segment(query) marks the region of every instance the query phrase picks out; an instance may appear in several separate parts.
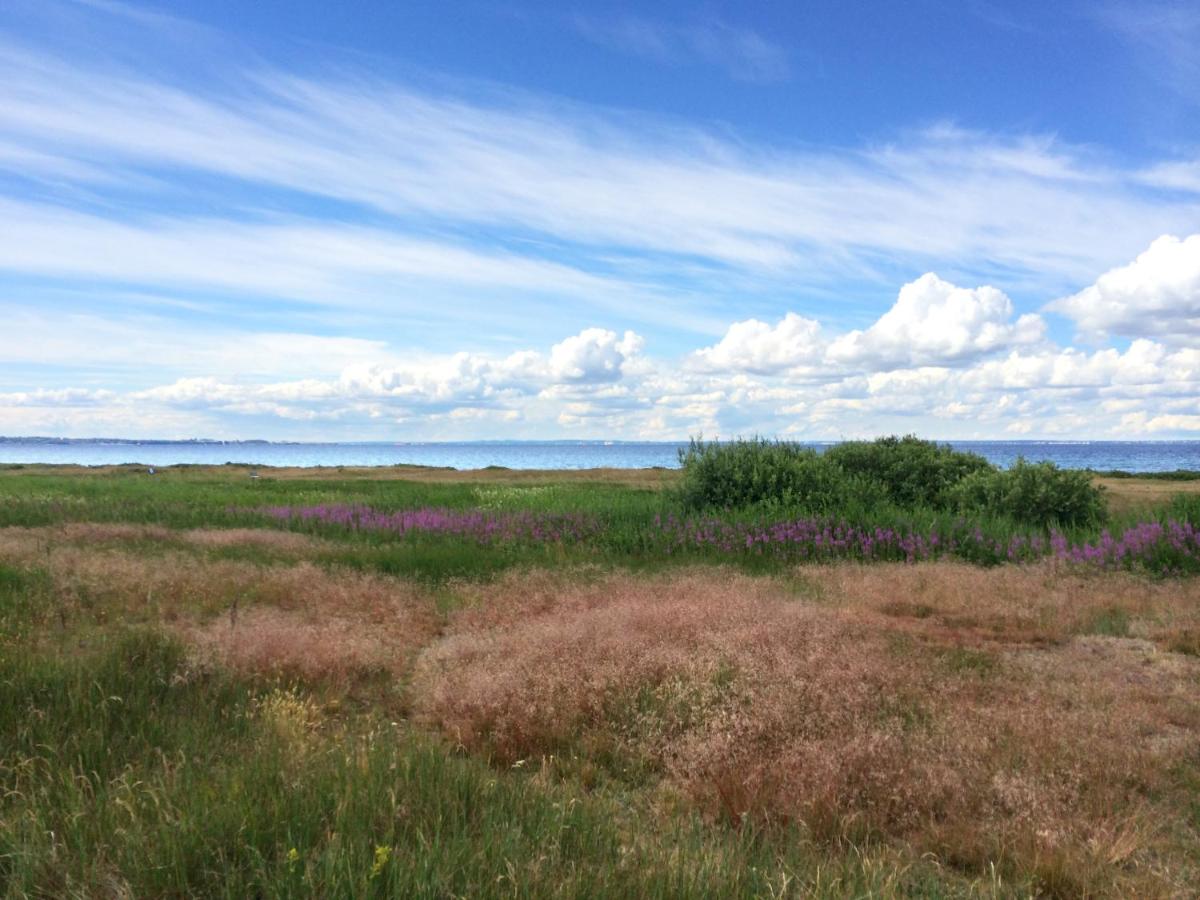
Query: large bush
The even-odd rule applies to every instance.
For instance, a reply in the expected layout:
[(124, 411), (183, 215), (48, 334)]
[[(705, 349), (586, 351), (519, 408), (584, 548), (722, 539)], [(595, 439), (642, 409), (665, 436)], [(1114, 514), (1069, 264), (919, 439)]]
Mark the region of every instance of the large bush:
[(858, 481), (850, 478), (827, 457), (796, 443), (752, 438), (721, 443), (692, 439), (687, 449), (680, 451), (679, 457), (683, 473), (681, 492), (684, 505), (693, 509), (736, 509), (756, 506), (779, 507), (817, 512), (834, 512), (867, 495)]
[(903, 437), (889, 436), (870, 441), (852, 441), (833, 446), (824, 455), (848, 475), (874, 482), (887, 500), (902, 508), (926, 507), (934, 509), (948, 509), (953, 503), (951, 492), (965, 477), (979, 473), (991, 473), (996, 470), (986, 459), (976, 454), (954, 450), (949, 446), (907, 435)]
[(978, 471), (965, 477), (952, 492), (955, 505), (966, 514), (1004, 515), (1018, 521), (1043, 527), (1057, 526), (1068, 527), (1096, 525), (1104, 520), (1106, 512), (1102, 489), (1093, 484), (1088, 473), (1080, 470), (1061, 469), (1051, 462), (1030, 463), (1021, 458), (1007, 470)]
[(848, 442), (831, 447), (823, 454), (795, 443), (752, 438), (723, 443), (695, 439), (679, 454), (683, 473), (681, 492), (685, 506), (692, 509), (739, 509), (762, 507), (844, 515), (869, 514), (883, 509), (958, 512), (974, 517), (999, 517), (1044, 528), (1087, 526), (1103, 522), (1106, 510), (1101, 489), (1096, 487), (1086, 471), (1060, 469), (1051, 462), (1029, 463), (1020, 458), (1009, 470), (998, 469), (981, 456), (910, 436), (890, 437), (869, 441)]

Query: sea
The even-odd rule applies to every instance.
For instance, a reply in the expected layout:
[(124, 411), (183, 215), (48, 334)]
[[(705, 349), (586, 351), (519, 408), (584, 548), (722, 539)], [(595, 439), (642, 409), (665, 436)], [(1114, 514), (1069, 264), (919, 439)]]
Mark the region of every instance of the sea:
[[(252, 441), (204, 441), (63, 440), (50, 438), (0, 438), (0, 464), (73, 464), (91, 466), (126, 464), (154, 466), (237, 463), (283, 467), (420, 465), (468, 470), (499, 466), (512, 469), (671, 468), (679, 466), (678, 451), (687, 444), (672, 442), (591, 441), (390, 442), (334, 443), (299, 443)], [(976, 453), (1005, 468), (1021, 456), (1029, 461), (1052, 461), (1061, 467), (1146, 472), (1200, 469), (1200, 441), (945, 441), (957, 449)], [(808, 444), (819, 451), (833, 444), (829, 442)]]

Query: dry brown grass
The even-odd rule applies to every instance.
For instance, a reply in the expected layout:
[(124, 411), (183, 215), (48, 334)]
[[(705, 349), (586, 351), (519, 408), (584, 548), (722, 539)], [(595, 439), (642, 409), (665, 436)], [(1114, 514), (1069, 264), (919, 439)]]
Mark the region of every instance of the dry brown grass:
[[(212, 466), (189, 465), (181, 467), (158, 467), (155, 478), (176, 480), (245, 482), (253, 470), (262, 479), (326, 481), (330, 480), (409, 481), (425, 483), (459, 483), (501, 485), (533, 485), (591, 483), (615, 484), (648, 489), (660, 489), (674, 483), (680, 477), (677, 469), (658, 469), (598, 468), (574, 470), (505, 469), (501, 468), (470, 470), (412, 465), (350, 467), (279, 467), (236, 465)], [(55, 475), (76, 478), (101, 478), (146, 471), (146, 467), (138, 465), (94, 466), (34, 464), (18, 469), (0, 470), (1, 478)]]
[(282, 675), (345, 682), (382, 672), (400, 677), (407, 669), (417, 651), (435, 638), (441, 623), (431, 599), (424, 591), (408, 582), (344, 570), (326, 571), (305, 563), (293, 566), (262, 568), (254, 588), (256, 604), (200, 625), (190, 623), (183, 630), (189, 640), (223, 664), (245, 673), (275, 676)]
[(329, 541), (309, 535), (281, 530), (258, 528), (229, 528), (225, 529), (196, 529), (183, 532), (179, 536), (186, 544), (203, 549), (226, 549), (249, 548), (267, 551), (273, 555), (286, 556), (301, 556), (318, 552), (331, 546)]
[(163, 526), (119, 523), (76, 522), (44, 527), (0, 527), (0, 556), (11, 561), (30, 562), (54, 548), (69, 546), (93, 547), (138, 544), (161, 545), (165, 548), (188, 546), (204, 550), (254, 549), (273, 556), (300, 557), (313, 554), (329, 547), (329, 541), (309, 535), (273, 529), (252, 528), (204, 529), (176, 531)]
[(83, 522), (41, 527), (0, 527), (0, 556), (12, 562), (29, 562), (57, 547), (77, 544), (91, 545), (145, 542), (172, 542), (176, 534), (163, 526), (120, 523), (97, 523)]
[(1154, 581), (1131, 573), (1094, 571), (1048, 561), (1032, 565), (984, 568), (965, 563), (941, 561), (917, 565), (833, 565), (797, 570), (798, 585), (826, 604), (893, 619), (892, 627), (957, 644), (969, 645), (1056, 644), (1080, 634), (1109, 633), (1123, 624), (1131, 637), (1150, 639), (1164, 649), (1175, 650), (1186, 636), (1200, 631), (1200, 579)]
[[(991, 862), (1034, 878), (1048, 893), (1182, 893), (1196, 873), (1196, 840), (1178, 772), (1196, 769), (1200, 732), (1200, 662), (1139, 640), (1071, 636), (1075, 611), (1045, 618), (1043, 604), (1071, 603), (1079, 586), (1071, 574), (1011, 569), (977, 570), (939, 564), (918, 567), (833, 567), (808, 573), (802, 589), (820, 602), (799, 600), (795, 585), (708, 571), (654, 579), (611, 576), (580, 585), (545, 575), (518, 575), (478, 591), (480, 603), (458, 615), (447, 638), (421, 655), (414, 682), (418, 712), (464, 744), (509, 760), (554, 753), (608, 755), (649, 765), (719, 817), (767, 816), (804, 822), (820, 839), (884, 837), (978, 872)], [(1133, 600), (1138, 608), (1158, 609), (1179, 586), (1150, 585)], [(895, 610), (927, 606), (938, 612), (909, 619)], [(1134, 587), (1116, 581), (1101, 604)], [(970, 616), (970, 623), (946, 624), (945, 615)]]
[(203, 657), (243, 674), (275, 678), (280, 677), (332, 683), (340, 686), (378, 674), (400, 676), (405, 672), (415, 650), (431, 639), (433, 631), (425, 621), (415, 621), (405, 608), (399, 606), (373, 622), (350, 616), (316, 616), (311, 613), (258, 606), (241, 613), (234, 619), (220, 619), (181, 630)]
[(88, 525), (0, 529), (0, 560), (46, 570), (65, 622), (148, 621), (171, 627), (208, 660), (249, 674), (342, 684), (412, 675), (412, 703), (419, 717), (462, 743), (508, 762), (557, 753), (586, 778), (653, 778), (717, 818), (739, 825), (749, 817), (802, 823), (818, 839), (835, 842), (880, 839), (980, 874), (992, 863), (1054, 895), (1187, 896), (1200, 877), (1195, 797), (1200, 770), (1200, 580), (1152, 581), (1124, 573), (1087, 572), (1050, 563), (989, 569), (954, 563), (807, 566), (784, 578), (753, 578), (713, 568), (640, 578), (591, 570), (510, 573), (492, 584), (454, 584), (465, 603), (445, 629), (428, 592), (404, 581), (347, 570), (213, 557), (207, 550), (246, 546), (300, 558), (321, 546), (310, 536), (255, 530), (173, 532), (152, 526)]
[[(385, 671), (396, 675), (405, 671), (417, 650), (435, 637), (441, 622), (429, 593), (409, 582), (347, 570), (321, 568), (308, 562), (273, 564), (200, 556), (183, 551), (180, 544), (206, 547), (244, 546), (259, 541), (275, 550), (297, 552), (317, 545), (305, 536), (255, 530), (175, 532), (137, 526), (68, 526), (45, 529), (0, 529), (0, 561), (38, 567), (47, 573), (58, 608), (52, 612), (64, 624), (103, 624), (115, 621), (160, 624), (173, 629), (208, 657), (246, 673), (341, 680)], [(124, 542), (152, 540), (163, 539), (153, 553), (121, 546)]]
[(1131, 478), (1127, 479), (1095, 478), (1095, 483), (1105, 488), (1105, 494), (1110, 511), (1116, 514), (1150, 511), (1169, 502), (1174, 495), (1200, 493), (1200, 480), (1182, 481)]

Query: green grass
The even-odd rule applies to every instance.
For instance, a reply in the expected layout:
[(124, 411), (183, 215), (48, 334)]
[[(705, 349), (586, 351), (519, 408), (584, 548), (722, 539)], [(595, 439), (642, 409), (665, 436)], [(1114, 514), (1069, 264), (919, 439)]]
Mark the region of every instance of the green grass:
[(649, 821), (652, 812), (628, 794), (590, 794), (541, 777), (537, 768), (496, 770), (480, 759), (461, 756), (439, 740), (365, 710), (331, 717), (322, 709), (320, 693), (241, 682), (221, 672), (194, 668), (177, 644), (150, 631), (117, 631), (84, 655), (30, 652), (7, 646), (0, 674), (0, 896), (425, 897), (702, 897), (816, 895), (966, 896), (970, 882), (943, 878), (932, 865), (898, 860), (878, 850), (823, 855), (796, 830), (716, 829), (685, 813)]
[(1130, 629), (1131, 621), (1128, 612), (1122, 609), (1113, 608), (1102, 611), (1095, 616), (1087, 630), (1088, 633), (1104, 636), (1124, 638), (1130, 636)]
[(1093, 476), (1115, 479), (1143, 479), (1161, 481), (1191, 481), (1200, 480), (1200, 471), (1194, 470), (1177, 469), (1169, 471), (1157, 472), (1145, 472), (1133, 473), (1121, 470), (1089, 470)]
[[(176, 640), (86, 598), (58, 596), (43, 563), (0, 564), (0, 897), (538, 897), (1029, 896), (1036, 883), (985, 872), (958, 873), (890, 846), (815, 843), (798, 825), (706, 822), (676, 797), (656, 793), (656, 778), (600, 777), (575, 746), (561, 759), (532, 760), (516, 769), (470, 755), (397, 715), (406, 705), (313, 684), (243, 679), (190, 659)], [(426, 507), (595, 514), (606, 523), (602, 538), (583, 546), (482, 546), (445, 537), (354, 533), (331, 527), (312, 529), (329, 541), (308, 556), (323, 565), (389, 573), (434, 587), (441, 612), (456, 607), (455, 580), (486, 581), (509, 567), (587, 565), (643, 571), (707, 560), (703, 553), (664, 557), (646, 538), (647, 524), (679, 503), (672, 493), (605, 483), (494, 484), (249, 477), (238, 469), (145, 471), (129, 468), (101, 474), (59, 474), (12, 469), (0, 473), (0, 527), (85, 522), (146, 523), (181, 529), (266, 524), (248, 510), (259, 506), (360, 503), (387, 510)], [(821, 602), (820, 590), (801, 573), (769, 558), (738, 558), (749, 571), (786, 572), (797, 602)], [(630, 714), (677, 722), (695, 713), (648, 694), (626, 698)], [(948, 672), (990, 675), (996, 659), (985, 652), (960, 648), (942, 659)], [(272, 548), (202, 549), (179, 544), (173, 550), (259, 561), (288, 558)], [(879, 507), (861, 514), (931, 525), (945, 514)], [(897, 704), (893, 714), (907, 729), (924, 727), (919, 698)], [(162, 544), (123, 542), (123, 550), (166, 558)], [(737, 683), (738, 672), (722, 667), (714, 677), (714, 691)], [(1118, 634), (1124, 626), (1114, 618), (1095, 623), (1096, 633)], [(998, 519), (983, 525), (1002, 536), (1016, 526)]]
[[(662, 490), (571, 478), (535, 484), (489, 480), (442, 483), (399, 479), (381, 480), (359, 477), (309, 479), (272, 477), (269, 470), (255, 480), (239, 467), (175, 467), (150, 475), (138, 466), (98, 472), (0, 471), (0, 526), (42, 526), (68, 522), (117, 522), (161, 525), (173, 529), (237, 527), (282, 527), (256, 510), (273, 506), (364, 505), (384, 512), (431, 507), (496, 513), (581, 514), (599, 523), (598, 532), (583, 542), (536, 545), (530, 542), (482, 547), (475, 542), (434, 534), (410, 534), (402, 538), (387, 532), (354, 532), (338, 526), (307, 523), (287, 526), (327, 538), (333, 545), (316, 558), (321, 562), (415, 578), (432, 585), (456, 579), (487, 579), (513, 567), (595, 564), (641, 571), (713, 561), (758, 573), (785, 573), (793, 563), (770, 555), (728, 554), (704, 546), (667, 550), (655, 517), (688, 517), (688, 490)], [(889, 496), (851, 495), (826, 516), (855, 525), (924, 534), (978, 527), (987, 539), (985, 547), (958, 551), (974, 562), (993, 565), (1006, 557), (989, 549), (994, 542), (1006, 546), (1013, 536), (1046, 533), (999, 511), (964, 512), (896, 505)], [(812, 516), (804, 506), (778, 503), (700, 513), (734, 523), (759, 523)], [(1200, 522), (1196, 497), (1181, 496), (1155, 514)], [(254, 560), (271, 559), (269, 549), (229, 547), (210, 551), (214, 555)], [(1078, 526), (1065, 529), (1069, 541), (1096, 540), (1099, 526)], [(1134, 512), (1108, 522), (1114, 533), (1134, 520)], [(928, 465), (950, 466), (934, 452)], [(751, 454), (724, 446), (739, 460)]]

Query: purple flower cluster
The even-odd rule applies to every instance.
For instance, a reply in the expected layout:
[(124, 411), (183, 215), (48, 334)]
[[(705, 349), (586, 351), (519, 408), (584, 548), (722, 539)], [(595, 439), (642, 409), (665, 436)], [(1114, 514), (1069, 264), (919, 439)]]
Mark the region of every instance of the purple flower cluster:
[(1070, 545), (1061, 534), (1055, 533), (1051, 538), (1052, 551), (1057, 558), (1111, 568), (1115, 568), (1140, 563), (1169, 571), (1195, 567), (1200, 561), (1200, 529), (1190, 523), (1171, 520), (1166, 522), (1150, 521), (1139, 523), (1124, 530), (1118, 538), (1105, 529), (1096, 542)]
[(392, 512), (382, 512), (363, 505), (329, 504), (303, 507), (281, 506), (259, 508), (258, 512), (285, 523), (306, 523), (341, 526), (351, 530), (390, 532), (398, 535), (419, 532), (458, 536), (486, 544), (520, 541), (543, 543), (579, 542), (597, 533), (598, 525), (592, 518), (579, 514), (543, 514), (531, 512), (492, 512), (480, 510), (455, 510), (433, 507)]
[(960, 520), (947, 528), (924, 531), (880, 526), (860, 526), (814, 518), (768, 523), (735, 523), (716, 518), (682, 519), (670, 515), (654, 519), (654, 531), (658, 548), (665, 553), (713, 550), (724, 554), (743, 553), (800, 561), (845, 559), (921, 561), (948, 555), (984, 563), (1029, 561), (1049, 556), (1062, 561), (1112, 568), (1140, 566), (1165, 573), (1200, 570), (1200, 530), (1190, 523), (1149, 521), (1129, 527), (1116, 537), (1106, 530), (1095, 543), (1071, 543), (1065, 535), (1055, 530), (1048, 538), (1040, 534), (1019, 534), (1001, 538), (987, 536), (981, 528)]
[(887, 559), (913, 562), (971, 550), (1013, 560), (1029, 558), (1042, 552), (1043, 539), (1019, 536), (1006, 543), (987, 539), (981, 531), (962, 528), (942, 534), (935, 529), (924, 532), (880, 526), (860, 526), (814, 518), (767, 523), (733, 523), (718, 519), (679, 519), (669, 515), (655, 518), (655, 527), (665, 553), (712, 548), (726, 553), (739, 552), (801, 560), (857, 559), (862, 560)]
[(1001, 537), (986, 534), (980, 526), (961, 519), (923, 530), (890, 526), (862, 526), (815, 517), (771, 522), (737, 522), (715, 517), (655, 516), (652, 522), (612, 531), (598, 517), (577, 513), (562, 514), (426, 508), (385, 513), (364, 505), (270, 506), (256, 511), (288, 525), (316, 524), (400, 535), (423, 533), (454, 536), (489, 545), (516, 542), (532, 544), (588, 544), (655, 554), (752, 555), (799, 562), (843, 559), (917, 561), (951, 556), (981, 563), (1020, 562), (1050, 557), (1065, 562), (1109, 568), (1139, 567), (1162, 573), (1200, 572), (1200, 528), (1183, 521), (1148, 521), (1134, 525), (1115, 535), (1106, 530), (1093, 542), (1073, 542), (1060, 532), (1006, 535)]

